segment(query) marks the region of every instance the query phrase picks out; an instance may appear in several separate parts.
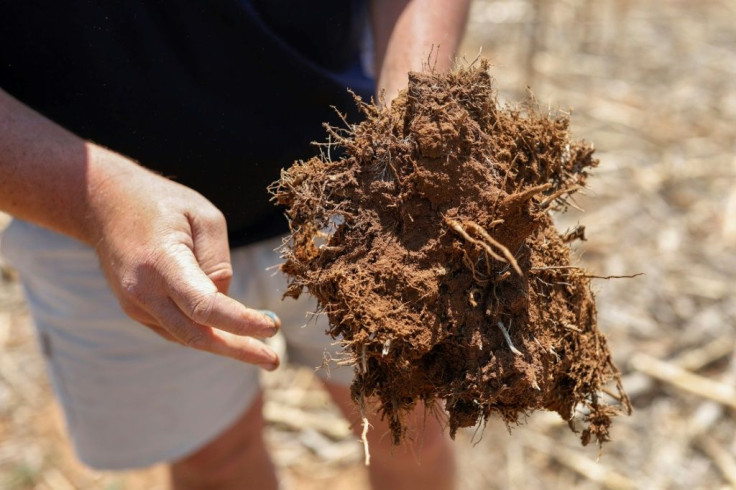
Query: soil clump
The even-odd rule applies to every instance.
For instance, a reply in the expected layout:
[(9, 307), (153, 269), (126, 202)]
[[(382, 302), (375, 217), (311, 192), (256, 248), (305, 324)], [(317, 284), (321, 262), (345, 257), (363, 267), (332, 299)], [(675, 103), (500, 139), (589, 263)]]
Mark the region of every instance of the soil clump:
[[(294, 163), (272, 187), (276, 203), (285, 206), (292, 233), (282, 250), (285, 261), (282, 267), (290, 279), (286, 296), (298, 297), (305, 289), (316, 298), (330, 322), (329, 334), (345, 346), (346, 361), (356, 366), (351, 395), (360, 406), (375, 399), (382, 415), (388, 419), (396, 445), (408, 434), (403, 416), (419, 402), (447, 414), (450, 433), (480, 423), (495, 413), (510, 425), (532, 411), (543, 409), (558, 412), (574, 429), (573, 419), (581, 418), (583, 443), (608, 441), (612, 415), (631, 408), (602, 333), (598, 329), (589, 273), (571, 264), (569, 242), (584, 238), (582, 227), (562, 234), (554, 226), (550, 213), (568, 208), (571, 194), (584, 187), (589, 170), (598, 164), (591, 145), (570, 139), (568, 115), (545, 116), (532, 106), (517, 108), (499, 106), (486, 60), (477, 67), (462, 68), (450, 74), (410, 73), (408, 89), (386, 108), (358, 101), (366, 120), (343, 128), (327, 127), (330, 140), (322, 145), (322, 156)], [(600, 391), (612, 381), (615, 404)]]

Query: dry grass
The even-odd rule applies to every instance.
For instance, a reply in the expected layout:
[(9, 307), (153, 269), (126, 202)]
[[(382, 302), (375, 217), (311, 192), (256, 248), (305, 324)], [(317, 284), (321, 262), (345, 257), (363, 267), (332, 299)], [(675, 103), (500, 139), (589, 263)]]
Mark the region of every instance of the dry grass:
[[(600, 276), (646, 273), (638, 278), (596, 281), (601, 323), (636, 408), (632, 417), (616, 419), (612, 439), (598, 463), (596, 448), (582, 449), (555, 415), (537, 414), (509, 436), (503, 424), (490, 422), (479, 443), (472, 445), (473, 430), (458, 435), (461, 461), (460, 489), (511, 488), (638, 488), (707, 489), (736, 487), (736, 418), (728, 403), (736, 378), (736, 361), (732, 356), (736, 335), (736, 75), (736, 3), (732, 0), (638, 0), (479, 0), (474, 4), (465, 57), (474, 59), (480, 44), (493, 63), (499, 91), (510, 100), (518, 100), (530, 84), (541, 105), (573, 110), (573, 133), (596, 143), (601, 164), (585, 197), (576, 201), (587, 213), (572, 212), (560, 219), (561, 227), (584, 223), (589, 240), (578, 249), (586, 266)], [(0, 294), (0, 488), (157, 488), (166, 481), (161, 468), (127, 475), (98, 474), (82, 468), (68, 451), (16, 284), (11, 277), (3, 277)], [(269, 376), (268, 437), (287, 480), (299, 488), (365, 488), (358, 441), (349, 438), (309, 371), (288, 369)], [(691, 374), (716, 382), (716, 397), (700, 389), (709, 385)], [(655, 361), (667, 362), (667, 370)]]

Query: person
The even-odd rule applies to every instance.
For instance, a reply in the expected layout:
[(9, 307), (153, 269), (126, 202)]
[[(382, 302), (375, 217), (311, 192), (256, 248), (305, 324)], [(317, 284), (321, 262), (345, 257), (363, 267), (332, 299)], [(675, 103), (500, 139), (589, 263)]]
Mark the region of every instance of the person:
[[(312, 2), (253, 0), (95, 2), (76, 0), (65, 2), (14, 2), (4, 7), (0, 25), (0, 209), (15, 217), (2, 239), (2, 252), (19, 272), (49, 370), (78, 456), (91, 468), (125, 469), (169, 461), (173, 488), (277, 488), (277, 478), (262, 438), (263, 416), (257, 369), (276, 370), (281, 360), (262, 340), (284, 329), (291, 360), (317, 366), (329, 341), (319, 326), (300, 327), (311, 304), (279, 301), (285, 280), (264, 269), (279, 260), (273, 251), (286, 229), (285, 219), (269, 200), (265, 187), (278, 178), (280, 168), (315, 152), (308, 142), (323, 139), (322, 121), (334, 120), (331, 104), (358, 120), (347, 86), (366, 99), (379, 92), (389, 102), (407, 82), (407, 72), (419, 69), (433, 46), (437, 70), (448, 70), (465, 28), (469, 0), (320, 0)], [(393, 451), (381, 420), (372, 420), (370, 480), (374, 488), (451, 488), (454, 468), (451, 450), (438, 422), (427, 419), (419, 465), (412, 451)], [(347, 417), (356, 420), (348, 390), (349, 368), (325, 380), (326, 387)], [(367, 75), (367, 64), (375, 70), (375, 80)]]

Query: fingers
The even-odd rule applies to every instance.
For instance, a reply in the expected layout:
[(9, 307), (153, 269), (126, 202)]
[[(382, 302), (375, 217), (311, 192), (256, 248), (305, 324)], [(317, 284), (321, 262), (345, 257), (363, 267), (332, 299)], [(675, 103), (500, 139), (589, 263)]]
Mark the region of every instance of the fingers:
[(198, 324), (187, 317), (173, 301), (169, 301), (167, 306), (159, 308), (158, 324), (165, 326), (166, 332), (178, 342), (185, 346), (232, 358), (247, 363), (254, 364), (271, 371), (279, 367), (279, 359), (276, 353), (261, 342), (251, 337), (236, 335)]
[(263, 338), (273, 336), (278, 330), (280, 322), (273, 312), (262, 312), (247, 308), (237, 301), (223, 294), (199, 267), (189, 248), (184, 246), (171, 251), (164, 261), (157, 262), (155, 267), (139, 268), (147, 274), (128, 282), (127, 295), (121, 303), (125, 312), (132, 318), (148, 327), (161, 336), (187, 346), (255, 364), (270, 370), (275, 369), (279, 363), (278, 356), (267, 347), (253, 337)]
[(186, 316), (194, 322), (238, 335), (247, 335), (262, 338), (274, 336), (278, 330), (278, 325), (272, 318), (256, 310), (250, 309), (233, 299), (217, 291), (202, 294), (189, 291), (181, 291), (171, 290), (171, 297), (174, 302)]
[[(176, 305), (171, 300), (167, 300), (168, 306), (159, 309), (159, 320), (142, 310), (136, 315), (135, 319), (166, 340), (249, 363), (258, 365), (270, 371), (276, 369), (280, 362), (278, 357), (273, 351), (263, 344), (252, 338), (239, 336), (226, 332), (221, 332), (192, 322), (181, 313)], [(263, 312), (267, 314), (276, 315), (271, 312)], [(167, 325), (166, 329), (161, 325)]]
[[(225, 219), (221, 212), (213, 207), (211, 212), (202, 212), (186, 215), (190, 223), (193, 250), (181, 249), (174, 258), (176, 263), (172, 266), (183, 278), (166, 278), (171, 297), (189, 319), (196, 323), (209, 326), (238, 335), (250, 335), (258, 337), (270, 337), (276, 333), (280, 324), (277, 317), (266, 315), (255, 310), (249, 309), (226, 295), (232, 276), (232, 269), (227, 238), (227, 227)], [(216, 292), (212, 290), (211, 283), (216, 287)]]
[(246, 307), (237, 301), (220, 292), (199, 266), (195, 258), (188, 249), (170, 256), (172, 261), (163, 268), (161, 275), (169, 296), (185, 316), (195, 323), (208, 326), (238, 335), (248, 335), (258, 337), (271, 337), (278, 331), (279, 322), (260, 312)]
[[(280, 321), (273, 312), (263, 312), (246, 307), (237, 301), (217, 291), (213, 291), (201, 297), (182, 295), (172, 291), (171, 297), (163, 297), (161, 301), (170, 301), (190, 321), (200, 325), (204, 325), (236, 335), (263, 338), (271, 337), (277, 333), (280, 326)], [(148, 306), (151, 312), (157, 312), (161, 310), (160, 301), (155, 304), (152, 300)], [(133, 317), (142, 323), (146, 324), (152, 322), (143, 320), (150, 318), (150, 314)], [(160, 326), (167, 327), (165, 323)]]
[(257, 365), (269, 371), (273, 371), (279, 367), (280, 363), (278, 355), (264, 344), (251, 337), (238, 336), (222, 331), (213, 331), (214, 337), (210, 352), (234, 358), (241, 361)]
[(186, 346), (233, 358), (241, 361), (258, 365), (265, 369), (274, 370), (279, 364), (278, 356), (264, 344), (252, 337), (263, 338), (273, 336), (278, 330), (280, 322), (273, 312), (263, 312), (248, 308), (222, 293), (200, 267), (190, 249), (184, 247), (172, 251), (158, 269), (163, 295), (148, 296), (142, 308), (146, 311), (140, 316), (150, 321), (144, 322), (163, 337), (174, 340)]

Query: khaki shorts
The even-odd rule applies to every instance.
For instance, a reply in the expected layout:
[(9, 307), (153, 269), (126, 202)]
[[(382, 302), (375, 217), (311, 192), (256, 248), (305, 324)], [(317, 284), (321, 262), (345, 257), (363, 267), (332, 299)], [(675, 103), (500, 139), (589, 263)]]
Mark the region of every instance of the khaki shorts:
[[(18, 270), (50, 373), (53, 387), (62, 405), (69, 431), (79, 458), (90, 467), (101, 469), (128, 469), (178, 459), (200, 448), (232, 424), (250, 404), (259, 390), (259, 368), (233, 360), (186, 348), (167, 341), (129, 318), (122, 312), (100, 269), (94, 249), (67, 237), (15, 219), (2, 235), (2, 252), (9, 263)], [(289, 361), (315, 368), (321, 365), (325, 356), (336, 358), (340, 351), (326, 334), (326, 318), (321, 315), (314, 319), (315, 303), (305, 295), (298, 301), (280, 299), (287, 280), (274, 266), (280, 261), (274, 250), (282, 241), (276, 239), (232, 250), (234, 274), (230, 295), (250, 307), (275, 311), (280, 316)], [(352, 377), (352, 368), (331, 366), (329, 375), (332, 382), (348, 384)]]

